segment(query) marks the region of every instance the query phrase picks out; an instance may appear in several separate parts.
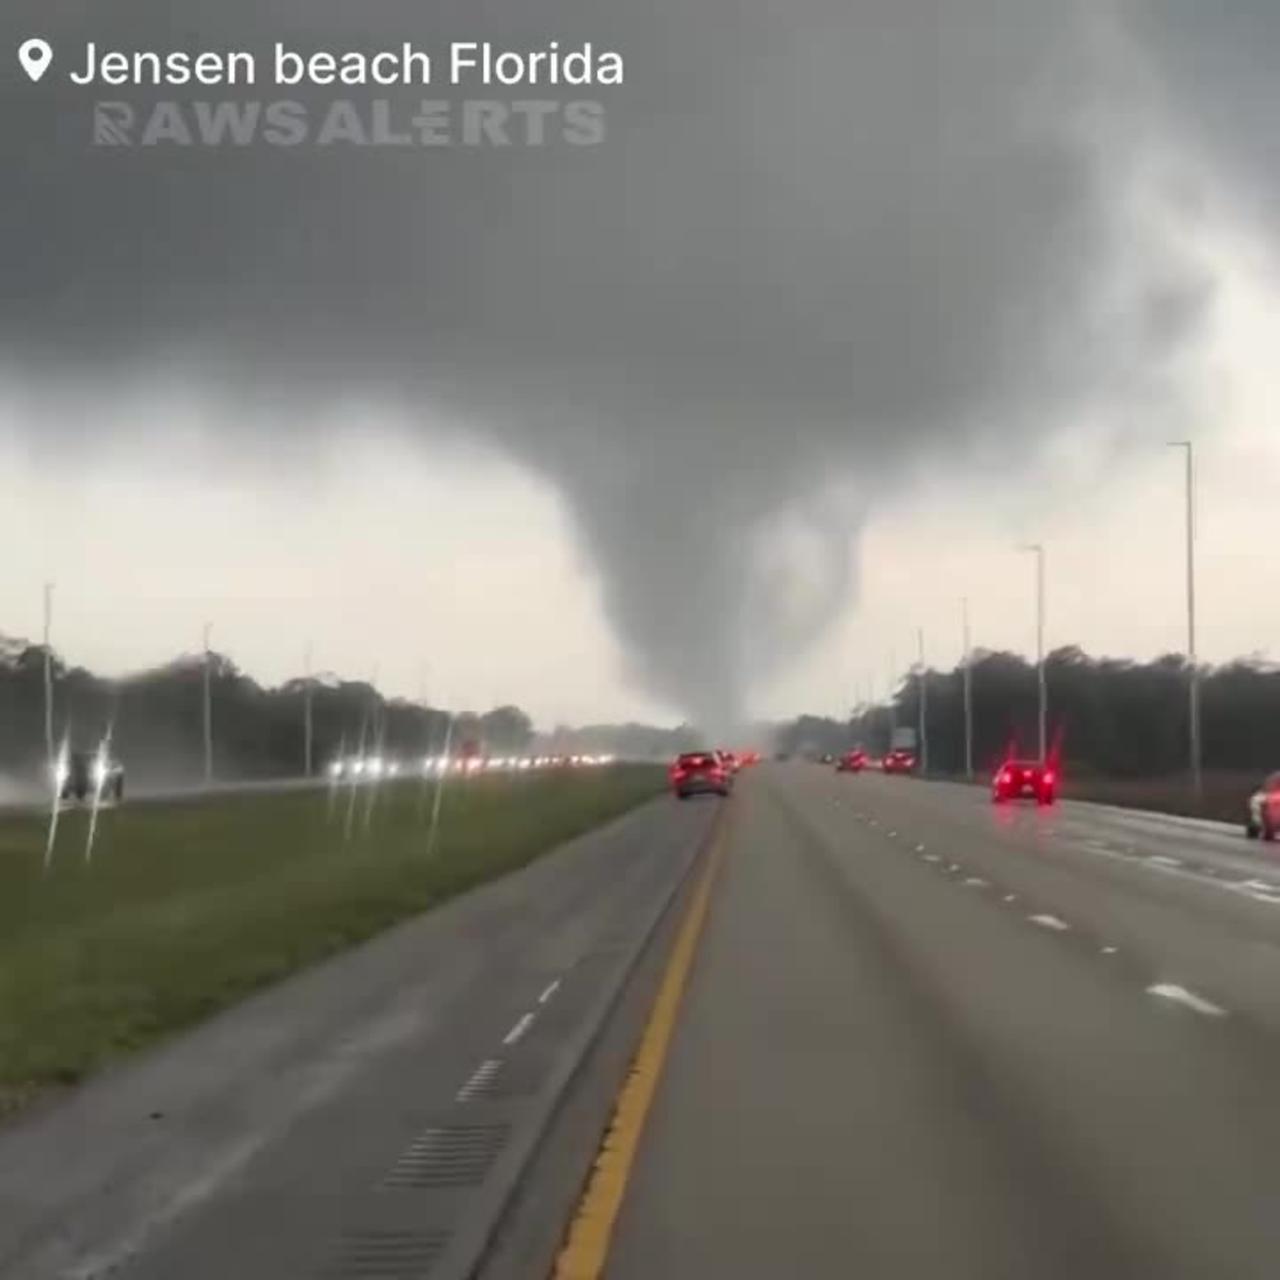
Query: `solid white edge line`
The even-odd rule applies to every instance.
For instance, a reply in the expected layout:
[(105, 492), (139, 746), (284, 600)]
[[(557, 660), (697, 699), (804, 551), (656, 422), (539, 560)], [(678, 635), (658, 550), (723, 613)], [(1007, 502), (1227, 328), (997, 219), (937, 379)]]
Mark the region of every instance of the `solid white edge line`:
[(534, 1020), (534, 1013), (526, 1013), (520, 1018), (503, 1039), (503, 1045), (509, 1045), (515, 1043), (525, 1034)]
[(1175, 984), (1161, 983), (1146, 988), (1148, 994), (1183, 1005), (1202, 1015), (1213, 1017), (1227, 1017), (1227, 1011), (1180, 986)]

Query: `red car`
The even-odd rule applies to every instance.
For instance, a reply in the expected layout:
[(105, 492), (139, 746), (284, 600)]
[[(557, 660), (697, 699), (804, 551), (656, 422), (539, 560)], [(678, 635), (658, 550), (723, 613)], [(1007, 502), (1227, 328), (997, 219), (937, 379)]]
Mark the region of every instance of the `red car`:
[(681, 754), (671, 766), (669, 776), (673, 791), (682, 801), (692, 795), (710, 793), (728, 797), (732, 782), (732, 774), (715, 752), (690, 752)]
[(1002, 764), (995, 774), (992, 785), (992, 801), (997, 804), (1021, 798), (1032, 798), (1042, 805), (1052, 805), (1056, 799), (1057, 776), (1054, 766), (1034, 761), (1009, 760)]
[(917, 761), (914, 752), (904, 749), (896, 749), (888, 752), (883, 759), (882, 766), (883, 773), (911, 773), (915, 770)]
[(867, 753), (861, 749), (856, 749), (844, 753), (836, 763), (836, 772), (860, 772), (867, 767)]

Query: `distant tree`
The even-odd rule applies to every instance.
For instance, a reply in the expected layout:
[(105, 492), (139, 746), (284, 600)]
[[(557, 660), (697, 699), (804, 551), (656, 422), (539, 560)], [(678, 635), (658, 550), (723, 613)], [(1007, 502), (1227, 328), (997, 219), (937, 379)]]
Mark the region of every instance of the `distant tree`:
[(480, 731), (484, 744), (489, 751), (509, 754), (523, 752), (533, 740), (534, 732), (530, 718), (517, 707), (506, 705), (493, 710), (480, 717)]

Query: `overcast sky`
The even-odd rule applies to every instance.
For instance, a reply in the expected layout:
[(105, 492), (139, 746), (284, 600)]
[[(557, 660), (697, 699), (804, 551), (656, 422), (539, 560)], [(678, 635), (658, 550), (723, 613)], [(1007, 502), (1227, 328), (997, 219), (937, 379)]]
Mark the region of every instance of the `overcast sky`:
[(0, 37), (12, 49), (33, 34), (69, 50), (92, 38), (118, 48), (378, 47), (490, 38), (521, 49), (591, 40), (627, 59), (624, 87), (574, 92), (605, 104), (608, 136), (599, 147), (348, 151), (299, 148), (106, 150), (89, 145), (93, 93), (52, 75), (34, 88), (9, 57), (0, 74), (0, 150), (7, 172), (0, 231), (0, 634), (38, 635), (41, 582), (56, 580), (55, 643), (73, 661), (120, 673), (193, 649), (208, 618), (217, 647), (269, 682), (298, 673), (309, 642), (318, 667), (462, 705), (520, 702), (541, 722), (841, 711), (912, 661), (919, 626), (935, 664), (959, 658), (961, 596), (969, 597), (975, 644), (1029, 651), (1035, 639), (1029, 540), (1048, 546), (1048, 643), (1144, 657), (1185, 647), (1182, 474), (1168, 439), (1195, 438), (1200, 464), (1201, 655), (1213, 662), (1256, 651), (1280, 657), (1280, 576), (1273, 565), (1278, 477), (1276, 271), (1279, 11), (1260, 0), (1215, 6), (1112, 0), (808, 0), (783, 10), (762, 0), (662, 6), (578, 2), (376, 6), (294, 0), (62, 5), (8, 0)]

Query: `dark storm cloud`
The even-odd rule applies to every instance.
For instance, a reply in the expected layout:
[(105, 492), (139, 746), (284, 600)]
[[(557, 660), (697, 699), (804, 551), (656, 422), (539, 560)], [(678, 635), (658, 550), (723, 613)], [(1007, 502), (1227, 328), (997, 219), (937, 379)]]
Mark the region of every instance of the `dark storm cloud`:
[(1129, 0), (1127, 12), (1137, 40), (1150, 58), (1170, 120), (1221, 180), (1225, 181), (1243, 207), (1269, 225), (1271, 232), (1280, 231), (1280, 84), (1275, 73), (1280, 55), (1280, 6), (1273, 0), (1226, 0), (1221, 4), (1203, 4), (1188, 0)]
[[(734, 714), (750, 681), (846, 602), (854, 581), (847, 543), (863, 508), (934, 452), (958, 460), (975, 433), (1029, 424), (1047, 429), (1077, 404), (1121, 389), (1195, 319), (1179, 271), (1153, 254), (1126, 316), (1099, 304), (1125, 233), (1104, 160), (1074, 132), (1078, 110), (1108, 93), (1083, 22), (1089, 7), (1038, 0), (815, 0), (783, 6), (760, 0), (657, 6), (625, 3), (356, 4), (291, 0), (75, 6), (8, 0), (3, 24), (13, 43), (36, 32), (61, 45), (93, 38), (113, 47), (378, 47), (490, 38), (515, 48), (589, 39), (626, 56), (626, 86), (582, 93), (606, 102), (610, 135), (603, 147), (418, 153), (197, 149), (125, 154), (88, 147), (88, 93), (5, 84), (2, 143), (12, 183), (0, 213), (0, 343), (19, 364), (75, 371), (91, 380), (179, 361), (208, 383), (289, 398), (280, 426), (306, 430), (307, 408), (339, 386), (374, 386), (479, 425), (555, 482), (599, 567), (609, 614), (647, 688), (708, 719)], [(773, 516), (799, 518), (818, 534), (815, 571), (823, 589), (799, 615), (776, 608), (779, 566), (757, 550)], [(828, 484), (852, 476), (863, 498), (847, 528), (835, 527), (823, 502)]]

